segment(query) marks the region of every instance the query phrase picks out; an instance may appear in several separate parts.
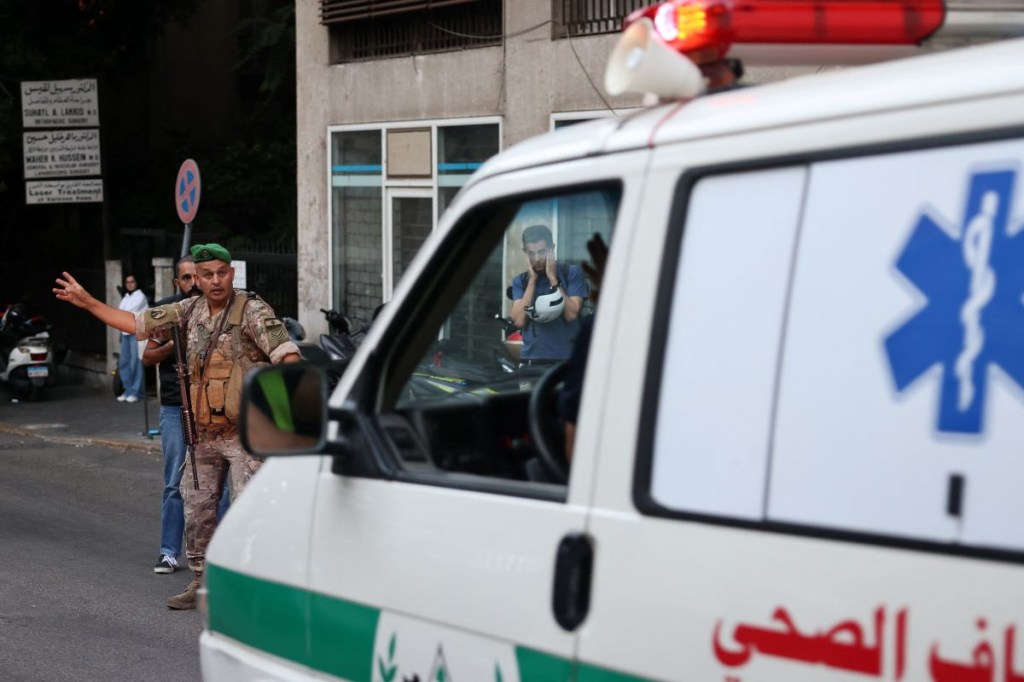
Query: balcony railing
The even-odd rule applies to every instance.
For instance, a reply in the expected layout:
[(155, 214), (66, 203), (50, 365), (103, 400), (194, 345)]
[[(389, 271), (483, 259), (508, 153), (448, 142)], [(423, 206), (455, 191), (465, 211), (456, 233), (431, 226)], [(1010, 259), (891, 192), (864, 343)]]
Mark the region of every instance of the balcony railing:
[(404, 13), (419, 12), (460, 4), (475, 2), (478, 0), (321, 0), (321, 23), (326, 25), (345, 22), (385, 17)]
[[(329, 25), (332, 62), (337, 63), (457, 50), (501, 44), (503, 25), (502, 0), (426, 0), (415, 2), (408, 0), (377, 0), (346, 3), (342, 0), (323, 0), (321, 22)], [(333, 14), (328, 15), (328, 4), (332, 7)]]
[(621, 30), (623, 19), (633, 11), (653, 4), (656, 0), (553, 0), (553, 11), (555, 22), (553, 36), (558, 38), (615, 33)]

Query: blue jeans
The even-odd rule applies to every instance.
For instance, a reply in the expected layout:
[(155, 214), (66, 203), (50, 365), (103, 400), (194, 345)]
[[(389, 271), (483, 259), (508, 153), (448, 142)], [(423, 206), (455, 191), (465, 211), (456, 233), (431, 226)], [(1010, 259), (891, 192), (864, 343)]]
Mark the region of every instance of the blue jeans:
[[(161, 508), (161, 554), (177, 558), (181, 553), (184, 524), (181, 485), (186, 452), (181, 420), (180, 407), (160, 405), (160, 429), (164, 463), (164, 485)], [(230, 505), (230, 496), (226, 485), (218, 504), (217, 519), (221, 519)], [(185, 483), (191, 486), (191, 480)]]
[(121, 381), (124, 387), (124, 396), (129, 397), (134, 397), (141, 400), (143, 396), (143, 371), (138, 352), (138, 343), (134, 335), (121, 334), (121, 339), (118, 369)]

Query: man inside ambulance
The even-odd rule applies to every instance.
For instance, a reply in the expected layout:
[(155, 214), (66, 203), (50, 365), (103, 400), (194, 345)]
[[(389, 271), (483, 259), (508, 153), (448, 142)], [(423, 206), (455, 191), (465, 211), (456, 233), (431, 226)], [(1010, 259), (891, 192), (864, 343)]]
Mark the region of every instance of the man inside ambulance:
[(522, 233), (523, 249), (530, 267), (515, 277), (511, 283), (513, 304), (510, 315), (514, 324), (523, 331), (523, 345), (521, 353), (521, 366), (538, 366), (559, 364), (569, 358), (580, 326), (579, 317), (587, 291), (582, 269), (575, 265), (557, 263), (555, 246), (550, 228), (542, 223), (528, 226)]

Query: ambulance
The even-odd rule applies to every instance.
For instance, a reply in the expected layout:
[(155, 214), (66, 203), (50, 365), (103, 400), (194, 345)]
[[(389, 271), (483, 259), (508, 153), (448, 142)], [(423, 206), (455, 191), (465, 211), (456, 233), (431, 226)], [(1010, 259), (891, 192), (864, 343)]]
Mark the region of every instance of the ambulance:
[[(513, 146), (484, 165), (457, 198), (404, 276), (333, 393), (314, 366), (272, 366), (248, 385), (241, 426), (248, 449), (268, 459), (219, 528), (207, 554), (201, 660), (205, 680), (404, 682), (864, 681), (1022, 682), (1024, 666), (1024, 39), (1004, 39), (824, 72), (751, 88), (734, 84), (737, 50), (770, 43), (922, 45), (962, 27), (941, 0), (673, 0), (632, 15), (605, 74), (607, 90), (654, 93), (661, 102), (619, 118), (586, 122)], [(527, 268), (521, 231), (538, 223), (551, 228), (557, 262), (580, 266), (596, 233), (610, 246), (600, 283), (592, 283), (580, 316), (594, 316), (584, 373), (570, 458), (563, 424), (566, 365), (507, 367), (505, 332), (495, 316), (509, 313), (505, 288)], [(1022, 6), (1003, 2), (996, 28), (1020, 33)]]

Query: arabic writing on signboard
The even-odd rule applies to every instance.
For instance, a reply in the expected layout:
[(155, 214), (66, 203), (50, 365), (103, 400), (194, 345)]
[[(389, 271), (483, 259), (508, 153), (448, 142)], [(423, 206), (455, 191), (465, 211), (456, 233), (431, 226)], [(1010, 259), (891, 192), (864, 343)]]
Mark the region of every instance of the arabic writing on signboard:
[(55, 81), (27, 81), (21, 83), (23, 126), (27, 128), (38, 127), (92, 126), (99, 126), (99, 113), (97, 83), (95, 79), (75, 79)]
[(84, 203), (103, 202), (103, 179), (92, 179), (56, 180), (32, 181), (26, 182), (26, 204)]
[[(844, 620), (825, 630), (812, 633), (800, 632), (785, 608), (779, 607), (772, 614), (773, 626), (759, 626), (739, 623), (732, 632), (731, 641), (723, 641), (722, 620), (715, 625), (712, 644), (715, 656), (722, 665), (731, 668), (743, 666), (755, 655), (785, 659), (801, 663), (822, 665), (829, 668), (854, 672), (881, 678), (885, 656), (891, 656), (894, 680), (902, 680), (906, 669), (906, 648), (908, 624), (908, 609), (901, 609), (895, 615), (891, 639), (886, 637), (886, 614), (884, 606), (875, 610), (869, 639), (865, 637), (865, 629), (854, 620)], [(940, 642), (931, 643), (927, 666), (932, 682), (1024, 682), (1024, 672), (1015, 671), (1015, 624), (1007, 625), (1002, 633), (1002, 666), (998, 665), (994, 646), (984, 636), (988, 628), (987, 620), (980, 618), (975, 623), (982, 638), (972, 649), (970, 662), (944, 658), (940, 653)], [(738, 682), (739, 677), (729, 676), (727, 681)], [(1001, 667), (1002, 676), (996, 676)]]
[(23, 132), (24, 166), (25, 178), (37, 178), (99, 175), (101, 171), (100, 162), (100, 138), (98, 129), (82, 129), (78, 130)]

